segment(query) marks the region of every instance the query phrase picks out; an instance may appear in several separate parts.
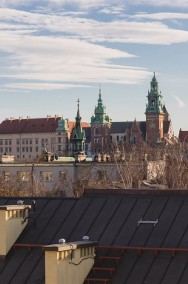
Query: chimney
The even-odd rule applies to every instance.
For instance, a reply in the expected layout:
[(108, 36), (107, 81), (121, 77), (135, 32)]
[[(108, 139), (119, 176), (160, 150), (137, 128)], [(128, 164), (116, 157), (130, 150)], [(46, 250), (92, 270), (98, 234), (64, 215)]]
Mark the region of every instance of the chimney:
[(70, 284), (75, 283), (76, 278), (76, 284), (83, 284), (85, 279), (93, 266), (94, 262), (95, 252), (94, 247), (97, 243), (86, 240), (80, 241), (71, 243), (65, 243), (67, 242), (46, 246), (44, 247), (45, 253), (45, 284)]
[(8, 205), (0, 206), (0, 226), (1, 230), (0, 237), (0, 255), (1, 257), (5, 257), (27, 224), (28, 220), (27, 218), (28, 216), (28, 210), (32, 207), (28, 205), (23, 205), (23, 202), (19, 201), (17, 205)]

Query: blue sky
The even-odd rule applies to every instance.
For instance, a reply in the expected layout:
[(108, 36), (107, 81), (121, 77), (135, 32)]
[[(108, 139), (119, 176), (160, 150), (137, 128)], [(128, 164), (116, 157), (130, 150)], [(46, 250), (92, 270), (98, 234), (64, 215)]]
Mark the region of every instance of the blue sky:
[(82, 120), (90, 122), (90, 118), (93, 114), (94, 108), (97, 103), (99, 86), (101, 83), (103, 101), (106, 106), (108, 115), (115, 121), (145, 120), (145, 108), (147, 101), (147, 94), (154, 71), (159, 82), (159, 87), (163, 96), (163, 100), (171, 117), (176, 136), (180, 128), (188, 130), (188, 28), (188, 0), (127, 0), (42, 0), (38, 1), (30, 0), (0, 0), (0, 95), (1, 103), (0, 122), (8, 117), (44, 117), (51, 115), (59, 114), (74, 121), (77, 106), (76, 101), (80, 98), (80, 108)]

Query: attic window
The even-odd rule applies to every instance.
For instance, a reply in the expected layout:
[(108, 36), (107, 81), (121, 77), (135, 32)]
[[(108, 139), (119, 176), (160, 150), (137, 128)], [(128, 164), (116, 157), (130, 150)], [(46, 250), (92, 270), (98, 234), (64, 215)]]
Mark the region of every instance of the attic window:
[(10, 172), (4, 171), (4, 181), (10, 181), (10, 176), (11, 178)]
[(24, 171), (19, 171), (21, 172), (17, 172), (17, 176), (19, 181), (29, 181), (30, 179), (30, 174), (31, 176), (30, 172)]
[(154, 226), (154, 227), (158, 224), (159, 220), (160, 219), (153, 220), (155, 221), (149, 220), (144, 220), (141, 218), (138, 222), (138, 226), (141, 224), (153, 224)]
[(67, 176), (66, 172), (62, 172), (61, 170), (60, 175), (60, 177), (61, 181), (65, 181)]
[(42, 181), (49, 182), (53, 181), (53, 172), (41, 172), (41, 177)]

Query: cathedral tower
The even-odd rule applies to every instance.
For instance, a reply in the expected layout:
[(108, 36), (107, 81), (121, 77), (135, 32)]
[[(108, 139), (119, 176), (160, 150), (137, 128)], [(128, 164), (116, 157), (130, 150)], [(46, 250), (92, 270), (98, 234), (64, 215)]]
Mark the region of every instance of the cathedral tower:
[(98, 105), (95, 107), (94, 116), (91, 117), (91, 149), (93, 153), (98, 153), (107, 152), (109, 148), (110, 144), (110, 133), (111, 121), (109, 117), (106, 113), (106, 108), (103, 104), (101, 92), (101, 88), (100, 87), (99, 92)]
[(161, 142), (163, 140), (164, 136), (164, 122), (165, 118), (164, 105), (162, 102), (162, 96), (158, 89), (158, 82), (156, 79), (155, 72), (154, 75), (151, 81), (150, 86), (150, 91), (148, 91), (148, 103), (146, 107), (146, 113), (145, 111), (146, 117), (146, 142), (150, 144), (155, 143)]

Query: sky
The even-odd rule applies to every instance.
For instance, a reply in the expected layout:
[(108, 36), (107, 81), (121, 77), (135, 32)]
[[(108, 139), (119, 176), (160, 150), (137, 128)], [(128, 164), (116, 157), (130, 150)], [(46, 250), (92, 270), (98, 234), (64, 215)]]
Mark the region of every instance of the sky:
[(80, 99), (80, 111), (83, 121), (89, 122), (97, 104), (99, 89), (101, 85), (102, 98), (108, 114), (112, 121), (133, 121), (136, 117), (137, 121), (145, 121), (145, 112), (147, 101), (147, 95), (154, 72), (159, 83), (159, 87), (167, 110), (171, 117), (174, 131), (177, 136), (180, 128), (188, 131), (188, 6), (188, 0), (89, 0), (0, 0), (0, 99), (1, 105), (0, 122), (7, 118), (13, 117), (17, 118), (29, 116), (33, 118), (60, 115), (74, 121), (77, 110), (77, 100)]

